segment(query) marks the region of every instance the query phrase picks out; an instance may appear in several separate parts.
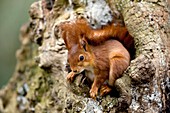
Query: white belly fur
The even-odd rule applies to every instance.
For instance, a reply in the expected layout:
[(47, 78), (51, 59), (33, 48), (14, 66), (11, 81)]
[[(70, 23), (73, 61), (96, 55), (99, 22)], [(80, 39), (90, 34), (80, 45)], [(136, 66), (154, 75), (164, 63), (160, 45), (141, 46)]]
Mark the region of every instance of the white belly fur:
[(95, 78), (94, 72), (90, 70), (85, 70), (85, 76), (91, 80), (92, 81), (94, 81), (94, 76)]

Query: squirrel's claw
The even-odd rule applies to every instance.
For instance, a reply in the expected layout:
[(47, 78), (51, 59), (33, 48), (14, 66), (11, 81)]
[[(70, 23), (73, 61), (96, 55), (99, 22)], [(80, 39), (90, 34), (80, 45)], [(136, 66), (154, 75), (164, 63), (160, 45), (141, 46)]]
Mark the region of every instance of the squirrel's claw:
[(74, 76), (75, 76), (74, 72), (70, 72), (67, 76), (67, 80), (70, 82), (72, 82), (74, 80)]
[(102, 85), (100, 91), (100, 96), (103, 96), (109, 93), (112, 89), (107, 85)]
[(94, 99), (96, 99), (96, 97), (98, 93), (98, 88), (94, 88), (90, 90), (90, 97)]

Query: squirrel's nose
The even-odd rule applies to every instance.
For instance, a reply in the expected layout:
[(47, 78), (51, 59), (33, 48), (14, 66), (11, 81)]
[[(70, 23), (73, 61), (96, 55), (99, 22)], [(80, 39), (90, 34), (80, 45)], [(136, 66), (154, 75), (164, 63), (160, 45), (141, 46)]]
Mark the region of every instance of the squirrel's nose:
[(73, 70), (74, 74), (75, 73), (79, 72), (77, 70)]

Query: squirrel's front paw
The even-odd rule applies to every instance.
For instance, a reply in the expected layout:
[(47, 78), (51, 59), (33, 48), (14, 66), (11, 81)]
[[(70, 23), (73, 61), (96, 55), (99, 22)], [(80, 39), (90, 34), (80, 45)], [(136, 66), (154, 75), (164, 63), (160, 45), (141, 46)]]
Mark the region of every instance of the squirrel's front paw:
[(94, 99), (96, 99), (96, 97), (98, 93), (98, 88), (97, 87), (90, 90), (90, 97)]
[(72, 82), (74, 80), (74, 76), (75, 76), (74, 72), (70, 72), (67, 76), (67, 80), (70, 82)]

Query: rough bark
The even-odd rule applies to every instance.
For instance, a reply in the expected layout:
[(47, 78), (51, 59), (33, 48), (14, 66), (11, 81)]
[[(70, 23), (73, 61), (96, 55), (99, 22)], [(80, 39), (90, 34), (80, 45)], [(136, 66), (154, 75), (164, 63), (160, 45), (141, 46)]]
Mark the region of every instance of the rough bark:
[(135, 37), (135, 44), (137, 49), (136, 54), (136, 59), (131, 62), (131, 66), (129, 69), (130, 74), (129, 75), (133, 80), (141, 83), (142, 84), (132, 85), (132, 102), (129, 108), (129, 112), (162, 112), (169, 111), (169, 108), (167, 108), (169, 105), (167, 99), (169, 98), (165, 88), (168, 88), (169, 80), (169, 75), (168, 71), (169, 69), (168, 65), (169, 60), (168, 55), (167, 42), (169, 30), (166, 26), (169, 26), (169, 14), (166, 1), (151, 0), (147, 0), (142, 2), (133, 2), (133, 3), (129, 1), (122, 3), (122, 13), (126, 24), (132, 36)]
[[(0, 92), (0, 112), (12, 113), (21, 112), (25, 113), (29, 112), (48, 112), (52, 113), (65, 112), (73, 113), (78, 112), (88, 112), (92, 113), (97, 112), (146, 112), (151, 113), (166, 112), (170, 112), (170, 68), (169, 61), (170, 27), (170, 20), (169, 13), (166, 1), (156, 0), (133, 1), (127, 0), (108, 0), (109, 6), (102, 0), (95, 1), (91, 0), (87, 1), (72, 0), (74, 1), (58, 0), (42, 0), (32, 4), (30, 8), (30, 22), (21, 28), (21, 47), (17, 52), (17, 56), (18, 62), (16, 66), (16, 70), (8, 85), (3, 88)], [(103, 25), (107, 24), (111, 19), (120, 19), (121, 17), (120, 12), (123, 16), (125, 24), (131, 35), (135, 38), (136, 55), (134, 60), (132, 60), (130, 65), (126, 72), (124, 73), (122, 78), (118, 79), (115, 84), (115, 89), (112, 94), (104, 97), (97, 97), (97, 101), (89, 98), (89, 82), (83, 75), (79, 75), (72, 84), (67, 83), (66, 79), (67, 51), (57, 28), (61, 21), (73, 21), (76, 17), (83, 16), (87, 18), (91, 24), (93, 28), (99, 28)], [(110, 11), (112, 10), (113, 17), (112, 18)]]

